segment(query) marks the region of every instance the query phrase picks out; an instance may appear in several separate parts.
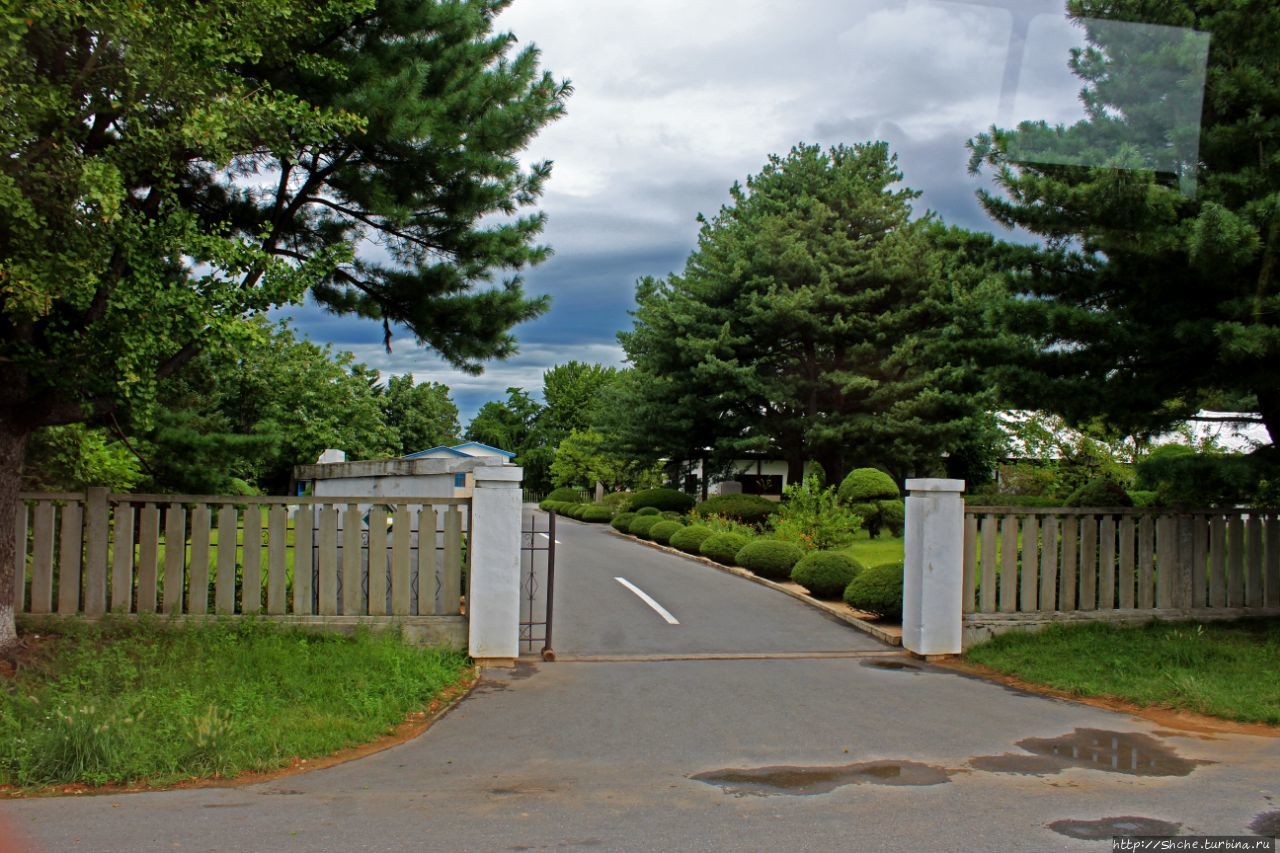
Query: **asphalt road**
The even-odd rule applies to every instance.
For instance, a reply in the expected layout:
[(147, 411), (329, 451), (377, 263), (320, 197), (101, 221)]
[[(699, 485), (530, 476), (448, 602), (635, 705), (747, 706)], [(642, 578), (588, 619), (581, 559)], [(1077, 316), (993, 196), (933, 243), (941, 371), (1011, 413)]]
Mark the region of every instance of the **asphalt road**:
[[(1169, 730), (1132, 717), (1029, 695), (912, 662), (782, 595), (695, 563), (610, 537), (601, 529), (564, 521), (559, 531), (557, 652), (566, 657), (606, 655), (617, 661), (525, 663), (511, 671), (490, 671), (476, 691), (420, 738), (393, 749), (331, 769), (235, 788), (0, 803), (0, 816), (41, 850), (514, 850), (589, 848), (616, 850), (1106, 850), (1110, 842), (1075, 840), (1058, 830), (1111, 835), (1106, 820), (1185, 833), (1244, 834), (1258, 815), (1280, 809), (1280, 743), (1278, 739)], [(675, 626), (614, 578), (624, 576), (677, 619)], [(755, 660), (699, 659), (729, 651), (758, 653)], [(1053, 737), (1085, 732), (1048, 759)], [(846, 657), (794, 656), (802, 651), (843, 653)], [(624, 660), (639, 655), (686, 657), (674, 660)]]

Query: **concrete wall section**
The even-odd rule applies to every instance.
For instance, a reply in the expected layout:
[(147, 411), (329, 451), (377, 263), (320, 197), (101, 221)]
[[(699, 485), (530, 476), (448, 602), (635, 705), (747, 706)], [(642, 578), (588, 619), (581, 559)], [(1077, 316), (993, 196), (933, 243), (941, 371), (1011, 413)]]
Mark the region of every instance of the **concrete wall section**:
[(962, 648), (963, 525), (964, 507), (962, 496), (964, 481), (933, 479), (907, 480), (903, 616), (903, 644), (909, 651), (922, 656), (959, 654)]

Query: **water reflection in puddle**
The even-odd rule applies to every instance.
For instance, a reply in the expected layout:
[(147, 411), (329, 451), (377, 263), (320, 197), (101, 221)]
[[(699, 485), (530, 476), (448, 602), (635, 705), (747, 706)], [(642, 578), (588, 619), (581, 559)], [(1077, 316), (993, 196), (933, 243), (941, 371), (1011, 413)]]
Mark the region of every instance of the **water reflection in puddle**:
[(891, 671), (906, 671), (914, 673), (922, 673), (924, 670), (919, 666), (908, 661), (892, 659), (871, 659), (862, 661), (862, 667)]
[(1053, 774), (1069, 768), (1076, 767), (1135, 776), (1188, 776), (1197, 766), (1213, 762), (1180, 757), (1172, 748), (1145, 734), (1088, 729), (1076, 729), (1073, 733), (1053, 738), (1027, 738), (1016, 743), (1030, 755), (1012, 754), (976, 757), (969, 762), (976, 769), (994, 772), (1040, 775)]
[(896, 786), (924, 786), (942, 784), (949, 781), (951, 770), (911, 761), (873, 761), (848, 765), (827, 767), (783, 766), (718, 770), (695, 774), (689, 778), (718, 787), (735, 796), (808, 795), (824, 794), (847, 785), (870, 784)]
[(1048, 824), (1048, 828), (1060, 834), (1071, 838), (1085, 840), (1104, 840), (1119, 836), (1175, 836), (1181, 828), (1180, 824), (1144, 817), (1122, 816), (1104, 818), (1090, 821), (1073, 819), (1061, 820)]

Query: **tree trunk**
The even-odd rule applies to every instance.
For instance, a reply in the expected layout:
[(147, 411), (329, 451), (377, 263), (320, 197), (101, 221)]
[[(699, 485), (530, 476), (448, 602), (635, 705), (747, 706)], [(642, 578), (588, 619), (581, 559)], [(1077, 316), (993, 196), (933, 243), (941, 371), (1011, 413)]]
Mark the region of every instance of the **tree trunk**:
[(19, 504), (18, 497), (29, 431), (7, 424), (0, 424), (0, 655), (16, 645), (17, 638), (13, 607), (15, 595), (17, 548), (26, 544), (16, 542), (16, 527)]
[(1280, 450), (1280, 391), (1273, 390), (1257, 392), (1261, 417), (1270, 437), (1273, 449)]
[(805, 460), (803, 450), (795, 453), (789, 454), (787, 459), (788, 467), (787, 481), (786, 485), (799, 484), (803, 482)]

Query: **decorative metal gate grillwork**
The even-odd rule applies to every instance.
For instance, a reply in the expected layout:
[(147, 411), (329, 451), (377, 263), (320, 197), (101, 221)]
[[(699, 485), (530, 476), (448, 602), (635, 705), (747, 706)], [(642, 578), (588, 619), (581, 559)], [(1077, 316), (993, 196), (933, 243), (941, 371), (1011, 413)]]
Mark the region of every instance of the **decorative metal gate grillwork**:
[(547, 515), (544, 529), (539, 529), (541, 512), (532, 512), (526, 520), (527, 527), (522, 533), (521, 568), (521, 602), (520, 647), (522, 652), (535, 652), (539, 643), (542, 659), (549, 661), (556, 659), (552, 644), (556, 531), (556, 516), (554, 512)]

